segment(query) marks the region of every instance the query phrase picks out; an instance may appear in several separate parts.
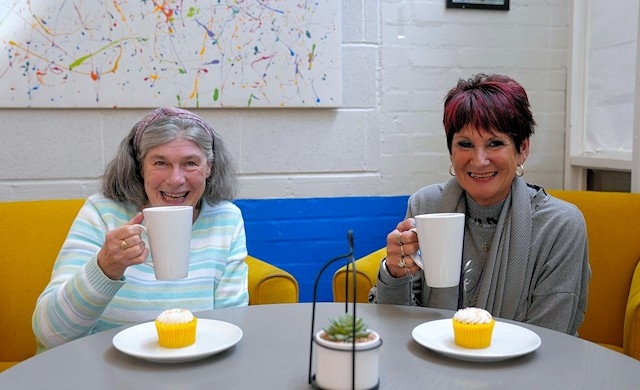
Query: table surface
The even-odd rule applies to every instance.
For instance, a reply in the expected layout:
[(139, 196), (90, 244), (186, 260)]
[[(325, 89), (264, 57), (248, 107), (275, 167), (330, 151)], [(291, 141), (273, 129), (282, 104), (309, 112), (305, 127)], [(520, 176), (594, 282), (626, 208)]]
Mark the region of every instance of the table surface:
[[(263, 305), (198, 312), (196, 317), (220, 320), (237, 325), (243, 330), (243, 337), (236, 345), (220, 353), (197, 361), (181, 363), (155, 363), (126, 355), (113, 347), (112, 339), (122, 328), (107, 331), (73, 341), (32, 357), (0, 374), (0, 389), (156, 389), (310, 389), (308, 382), (312, 303)], [(387, 389), (595, 389), (638, 389), (640, 385), (640, 361), (636, 360), (593, 343), (547, 329), (509, 321), (532, 330), (541, 337), (542, 344), (536, 351), (516, 358), (494, 362), (470, 362), (444, 356), (425, 348), (413, 340), (411, 333), (414, 327), (428, 321), (450, 318), (454, 312), (426, 308), (375, 304), (357, 304), (356, 315), (365, 317), (369, 327), (379, 332), (384, 342), (380, 351), (380, 389)], [(345, 311), (345, 303), (317, 303), (315, 318), (315, 330), (319, 330), (329, 318), (336, 317)]]

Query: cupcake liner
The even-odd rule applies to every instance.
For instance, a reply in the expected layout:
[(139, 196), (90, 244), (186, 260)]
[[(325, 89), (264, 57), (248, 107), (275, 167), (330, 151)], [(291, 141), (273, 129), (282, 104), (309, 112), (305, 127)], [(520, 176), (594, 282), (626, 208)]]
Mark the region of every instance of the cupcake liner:
[(482, 324), (467, 324), (452, 320), (453, 323), (454, 337), (455, 344), (463, 348), (476, 349), (480, 349), (489, 347), (491, 343), (493, 329), (496, 321), (492, 319), (490, 323)]
[(172, 324), (162, 323), (155, 319), (155, 324), (158, 335), (158, 342), (161, 347), (170, 348), (182, 348), (194, 344), (196, 337), (196, 327), (197, 319), (194, 317), (192, 321), (188, 323)]

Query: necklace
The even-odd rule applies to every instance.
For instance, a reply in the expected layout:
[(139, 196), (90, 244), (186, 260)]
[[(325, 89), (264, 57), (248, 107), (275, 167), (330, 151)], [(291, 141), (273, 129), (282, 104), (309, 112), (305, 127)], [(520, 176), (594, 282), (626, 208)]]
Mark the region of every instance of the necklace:
[(467, 304), (473, 303), (475, 292), (477, 286), (481, 278), (490, 248), (490, 242), (493, 235), (493, 228), (497, 225), (490, 223), (481, 223), (485, 221), (478, 218), (468, 218), (469, 224), (468, 238), (470, 246), (463, 269), (463, 275), (462, 286), (465, 296), (465, 300)]
[[(477, 218), (467, 217), (467, 220), (474, 225), (480, 227), (487, 229), (494, 229), (497, 224), (497, 220), (494, 218)], [(485, 254), (489, 252), (490, 247), (488, 241), (484, 241), (480, 247)]]
[(484, 272), (485, 265), (489, 260), (489, 255), (494, 234), (497, 228), (499, 218), (503, 203), (490, 206), (481, 206), (467, 196), (467, 217), (465, 235), (465, 243), (468, 244), (464, 252), (465, 254), (463, 272), (463, 279), (461, 285), (461, 293), (463, 301), (467, 306), (475, 304), (479, 293), (479, 284)]

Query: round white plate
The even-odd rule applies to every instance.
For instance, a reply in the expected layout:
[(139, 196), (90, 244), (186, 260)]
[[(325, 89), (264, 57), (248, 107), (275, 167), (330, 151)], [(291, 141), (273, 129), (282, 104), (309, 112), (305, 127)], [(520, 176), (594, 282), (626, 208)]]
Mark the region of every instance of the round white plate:
[(114, 347), (125, 354), (155, 362), (168, 363), (178, 363), (201, 359), (223, 351), (233, 346), (241, 340), (243, 333), (241, 329), (235, 325), (222, 321), (206, 319), (198, 319), (196, 327), (196, 341), (193, 345), (182, 348), (164, 348), (159, 346), (155, 325), (153, 321), (133, 326), (123, 330), (114, 336), (113, 341)]
[(517, 325), (496, 321), (493, 332), (491, 345), (487, 348), (481, 349), (470, 349), (457, 346), (454, 341), (452, 319), (444, 319), (427, 322), (416, 326), (411, 333), (415, 341), (427, 348), (450, 357), (470, 361), (498, 361), (516, 357), (529, 353), (537, 349), (541, 344), (541, 339), (535, 332)]

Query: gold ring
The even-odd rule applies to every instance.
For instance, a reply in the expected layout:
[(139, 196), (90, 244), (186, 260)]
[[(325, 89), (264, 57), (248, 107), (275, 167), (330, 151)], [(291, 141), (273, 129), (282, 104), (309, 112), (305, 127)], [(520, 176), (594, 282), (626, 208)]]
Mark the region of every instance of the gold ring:
[(125, 240), (122, 240), (120, 246), (121, 250), (126, 250), (128, 247), (128, 245)]
[(400, 246), (401, 250), (401, 255), (403, 259), (405, 256), (406, 256), (403, 249), (403, 246), (402, 245)]
[(397, 240), (396, 243), (398, 246), (402, 246), (403, 244), (403, 242), (401, 240), (401, 232), (398, 232)]
[(398, 264), (399, 267), (402, 268), (406, 268), (407, 266), (404, 259), (405, 256), (403, 254), (403, 257), (402, 255)]

